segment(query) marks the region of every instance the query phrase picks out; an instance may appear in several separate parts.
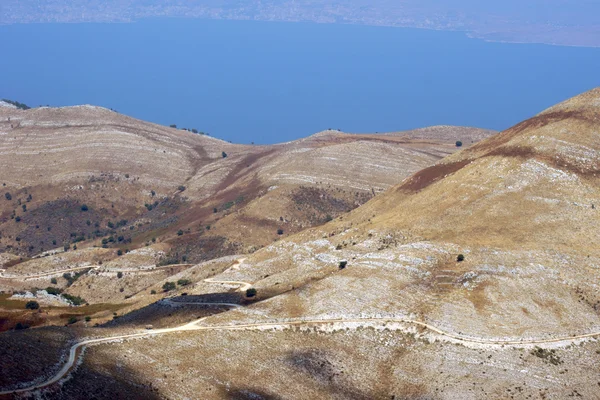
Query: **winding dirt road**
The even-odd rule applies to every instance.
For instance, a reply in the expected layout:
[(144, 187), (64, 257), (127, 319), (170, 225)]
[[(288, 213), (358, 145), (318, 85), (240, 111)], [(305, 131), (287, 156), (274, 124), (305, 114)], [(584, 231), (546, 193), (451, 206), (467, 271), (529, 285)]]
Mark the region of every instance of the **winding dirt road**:
[[(336, 324), (377, 323), (381, 324), (392, 323), (398, 323), (417, 326), (423, 328), (443, 337), (451, 339), (460, 343), (470, 344), (504, 345), (538, 345), (564, 342), (565, 345), (576, 341), (600, 336), (600, 332), (596, 332), (573, 336), (543, 339), (501, 340), (470, 337), (445, 331), (422, 321), (396, 317), (364, 318), (312, 319), (301, 319), (294, 321), (288, 321), (226, 325), (202, 326), (198, 324), (207, 318), (205, 317), (174, 328), (159, 329), (132, 334), (85, 340), (77, 343), (71, 347), (67, 363), (51, 378), (45, 382), (18, 389), (0, 391), (0, 396), (31, 391), (47, 387), (57, 382), (67, 375), (76, 363), (78, 351), (89, 345), (94, 345), (128, 339), (146, 337), (185, 331), (221, 331), (279, 329), (301, 326), (314, 326)], [(238, 304), (220, 303), (179, 302), (166, 299), (170, 303), (181, 305), (225, 306), (240, 307)], [(252, 284), (240, 281), (223, 281), (210, 278), (203, 281), (210, 283), (231, 284), (240, 285), (239, 291), (247, 290)]]

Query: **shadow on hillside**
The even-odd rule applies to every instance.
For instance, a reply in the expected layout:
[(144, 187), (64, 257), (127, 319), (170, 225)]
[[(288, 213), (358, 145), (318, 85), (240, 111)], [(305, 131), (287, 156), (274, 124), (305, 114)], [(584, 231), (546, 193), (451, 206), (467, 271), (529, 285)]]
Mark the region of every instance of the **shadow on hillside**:
[(103, 328), (109, 328), (132, 327), (141, 328), (152, 324), (152, 328), (164, 328), (177, 326), (197, 319), (214, 315), (230, 310), (233, 307), (222, 305), (212, 305), (216, 303), (226, 303), (243, 305), (247, 303), (241, 293), (227, 292), (225, 293), (213, 293), (200, 295), (180, 296), (161, 300), (139, 309), (118, 317), (99, 326)]
[(347, 370), (342, 366), (337, 365), (325, 351), (316, 349), (304, 349), (290, 352), (286, 360), (289, 365), (303, 375), (308, 375), (318, 385), (335, 395), (345, 399), (354, 400), (390, 399), (389, 395), (377, 392), (367, 393), (349, 383), (350, 381)]
[[(16, 388), (20, 383), (29, 384), (40, 377), (49, 378), (59, 371), (65, 361), (64, 357), (76, 339), (77, 335), (75, 331), (69, 328), (61, 327), (44, 327), (17, 331), (10, 331), (0, 334), (0, 390)], [(153, 400), (162, 398), (152, 386), (151, 382), (143, 382), (137, 373), (120, 366), (118, 375), (107, 372), (105, 366), (111, 368), (114, 362), (102, 360), (96, 365), (88, 365), (89, 352), (83, 356), (83, 363), (73, 371), (72, 375), (62, 386), (55, 384), (45, 389), (43, 393), (35, 395), (26, 393), (17, 395), (11, 394), (0, 396), (0, 399), (24, 398), (29, 399), (146, 399)]]

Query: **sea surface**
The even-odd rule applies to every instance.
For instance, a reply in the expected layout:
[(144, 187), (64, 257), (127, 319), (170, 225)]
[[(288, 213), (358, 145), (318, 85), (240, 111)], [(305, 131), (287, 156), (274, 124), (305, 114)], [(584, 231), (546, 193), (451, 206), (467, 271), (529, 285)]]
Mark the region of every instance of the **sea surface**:
[(352, 132), (378, 132), (402, 130), (441, 124), (463, 125), (502, 130), (562, 100), (600, 85), (600, 49), (527, 44), (490, 43), (466, 37), (464, 33), (352, 25), (185, 19), (150, 19), (128, 24), (36, 24), (0, 26), (0, 97), (21, 101), (32, 106), (45, 105), (58, 106), (84, 104), (100, 105), (134, 117), (166, 125), (197, 129), (223, 139), (241, 143), (272, 143), (292, 140), (329, 128)]

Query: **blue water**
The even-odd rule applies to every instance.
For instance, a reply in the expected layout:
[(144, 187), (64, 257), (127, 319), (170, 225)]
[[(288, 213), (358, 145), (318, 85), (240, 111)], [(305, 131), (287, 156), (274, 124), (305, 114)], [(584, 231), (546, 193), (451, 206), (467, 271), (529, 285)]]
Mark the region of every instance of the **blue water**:
[(299, 138), (327, 128), (338, 128), (348, 132), (367, 132), (401, 130), (437, 124), (452, 124), (504, 129), (562, 100), (600, 85), (600, 49), (493, 43), (467, 38), (463, 33), (348, 25), (178, 19), (153, 19), (130, 24), (48, 24), (0, 26), (0, 96), (35, 105), (70, 105), (87, 103), (104, 106), (144, 120), (202, 130), (224, 139), (244, 143), (274, 143)]

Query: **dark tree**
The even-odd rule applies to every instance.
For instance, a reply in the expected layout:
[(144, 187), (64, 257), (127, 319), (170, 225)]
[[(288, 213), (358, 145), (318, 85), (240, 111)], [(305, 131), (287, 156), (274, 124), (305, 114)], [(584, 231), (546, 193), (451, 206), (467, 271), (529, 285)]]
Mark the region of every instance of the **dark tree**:
[(456, 141), (455, 145), (457, 146), (455, 147), (461, 147), (463, 145), (462, 141)]
[(248, 298), (255, 297), (257, 294), (257, 290), (254, 288), (250, 288), (246, 290), (246, 297), (250, 297)]
[(40, 308), (39, 303), (35, 301), (30, 301), (26, 303), (26, 309), (35, 310)]
[(177, 289), (176, 288), (176, 286), (175, 282), (165, 282), (162, 287), (163, 291), (166, 292)]
[(465, 257), (463, 254), (459, 254), (457, 257), (457, 262), (461, 262), (464, 261)]

